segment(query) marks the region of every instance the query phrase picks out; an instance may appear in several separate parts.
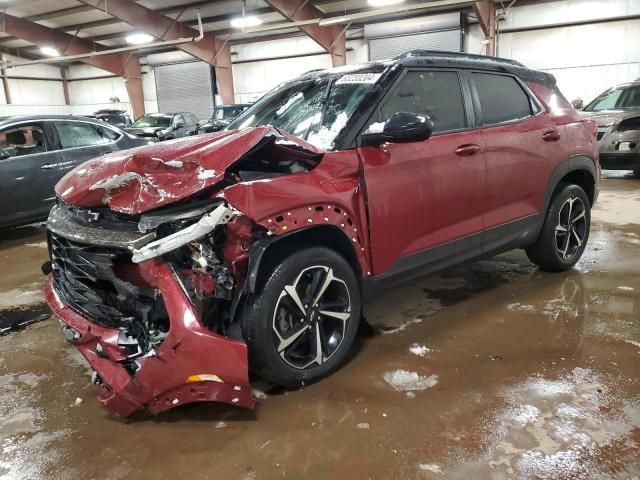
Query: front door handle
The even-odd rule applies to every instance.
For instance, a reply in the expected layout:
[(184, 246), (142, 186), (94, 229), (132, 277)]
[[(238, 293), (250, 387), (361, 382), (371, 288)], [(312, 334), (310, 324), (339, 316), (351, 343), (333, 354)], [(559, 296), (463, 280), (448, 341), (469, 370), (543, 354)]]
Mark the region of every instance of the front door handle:
[(557, 141), (561, 138), (561, 134), (556, 130), (551, 130), (543, 133), (542, 137), (544, 141), (551, 142), (553, 142)]
[(465, 144), (459, 146), (455, 151), (456, 155), (463, 157), (467, 157), (472, 156), (481, 151), (481, 147), (476, 144)]
[(49, 170), (53, 169), (58, 165), (56, 164), (49, 163), (47, 164), (42, 164), (40, 168), (44, 170)]

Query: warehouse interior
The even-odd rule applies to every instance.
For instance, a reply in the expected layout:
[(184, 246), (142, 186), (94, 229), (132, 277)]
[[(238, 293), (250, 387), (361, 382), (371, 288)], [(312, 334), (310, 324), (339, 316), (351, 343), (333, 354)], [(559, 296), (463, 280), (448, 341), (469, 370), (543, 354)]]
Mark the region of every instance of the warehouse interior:
[[(143, 479), (176, 477), (238, 479), (632, 479), (640, 477), (640, 69), (640, 0), (0, 0), (0, 192), (0, 479)], [(340, 370), (292, 389), (250, 374), (249, 409), (240, 393), (231, 400), (176, 404), (118, 417), (96, 393), (103, 381), (73, 345), (75, 332), (52, 311), (46, 291), (54, 246), (46, 226), (50, 208), (82, 187), (84, 172), (72, 182), (63, 183), (82, 166), (69, 155), (22, 167), (8, 165), (21, 154), (3, 153), (19, 122), (107, 121), (105, 115), (117, 115), (124, 123), (96, 127), (102, 136), (113, 133), (123, 154), (102, 146), (81, 160), (98, 162), (104, 153), (114, 162), (132, 148), (149, 149), (152, 160), (175, 148), (186, 155), (204, 147), (202, 138), (228, 126), (223, 109), (233, 106), (240, 119), (252, 120), (242, 112), (300, 76), (329, 69), (348, 75), (362, 64), (389, 66), (409, 51), (448, 52), (469, 59), (501, 57), (556, 80), (558, 105), (565, 101), (592, 124), (593, 144), (600, 153), (588, 243), (580, 260), (569, 270), (551, 274), (531, 263), (522, 248), (467, 260), (390, 287), (365, 302), (355, 341)], [(274, 192), (272, 177), (256, 176), (249, 181), (260, 195), (243, 192), (225, 196), (257, 209), (294, 197), (290, 190)], [(290, 134), (267, 147), (314, 162), (325, 153)], [(615, 89), (636, 89), (636, 105), (589, 114), (589, 107)], [(104, 187), (103, 206), (122, 197), (112, 193), (149, 167), (131, 156), (132, 171), (118, 171), (120, 185), (85, 185), (90, 192)], [(64, 170), (43, 195), (46, 208), (29, 217), (27, 203), (39, 193), (41, 178), (30, 180), (28, 167), (52, 176), (59, 166)], [(168, 198), (190, 188), (182, 176), (171, 177), (162, 170), (150, 185)], [(196, 174), (210, 192), (214, 181), (232, 182), (211, 167)], [(380, 211), (402, 223), (410, 216), (394, 211), (393, 195), (381, 199)], [(320, 186), (327, 193), (346, 181), (347, 163), (341, 163), (333, 180)], [(302, 221), (321, 223), (340, 208), (327, 204)], [(61, 146), (77, 152), (88, 145), (68, 136), (58, 129)], [(495, 199), (515, 189), (497, 181), (486, 194)], [(41, 146), (36, 136), (46, 131), (37, 126), (18, 144)], [(518, 186), (525, 192), (538, 176), (522, 170)], [(300, 195), (315, 198), (308, 181), (297, 186)], [(161, 167), (181, 166), (190, 162), (179, 155)], [(442, 202), (433, 217), (445, 217), (450, 205)], [(247, 151), (256, 152), (266, 143), (258, 137)], [(474, 180), (460, 176), (433, 185)], [(215, 372), (196, 372), (224, 384)], [(162, 128), (148, 121), (172, 117)], [(280, 225), (283, 218), (272, 215), (267, 222)], [(360, 233), (355, 228), (352, 242), (360, 246)], [(151, 198), (141, 181), (140, 198)], [(611, 166), (618, 159), (625, 152), (630, 160)], [(504, 170), (519, 173), (517, 161)], [(538, 101), (538, 114), (548, 105)]]

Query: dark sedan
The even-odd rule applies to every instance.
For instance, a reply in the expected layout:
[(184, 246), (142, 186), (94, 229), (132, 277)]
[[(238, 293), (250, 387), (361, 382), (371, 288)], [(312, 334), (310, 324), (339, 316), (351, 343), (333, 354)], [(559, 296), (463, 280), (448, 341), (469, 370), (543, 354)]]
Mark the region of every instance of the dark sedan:
[(222, 130), (227, 127), (230, 123), (234, 119), (248, 108), (251, 104), (231, 104), (229, 105), (224, 105), (216, 106), (212, 117), (204, 124), (199, 127), (196, 134), (210, 133)]
[(0, 227), (14, 226), (44, 220), (55, 201), (54, 186), (66, 172), (86, 161), (106, 153), (148, 144), (148, 140), (136, 138), (113, 126), (100, 121), (84, 118), (64, 116), (30, 116), (28, 117), (13, 117), (0, 121), (0, 189), (3, 198), (0, 204)]

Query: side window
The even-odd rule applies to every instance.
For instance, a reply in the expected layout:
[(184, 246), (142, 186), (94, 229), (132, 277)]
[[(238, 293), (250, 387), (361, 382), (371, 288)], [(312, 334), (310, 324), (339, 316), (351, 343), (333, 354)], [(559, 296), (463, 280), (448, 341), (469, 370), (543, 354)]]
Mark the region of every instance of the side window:
[(462, 129), (466, 127), (466, 123), (463, 99), (459, 78), (457, 72), (425, 71), (408, 71), (392, 93), (377, 110), (368, 131), (381, 131), (383, 124), (396, 112), (411, 112), (429, 116), (434, 124), (434, 132), (441, 132)]
[(186, 122), (183, 116), (181, 115), (177, 115), (174, 117), (173, 124), (174, 127), (180, 124), (186, 125)]
[(191, 120), (190, 124), (192, 125), (196, 125), (198, 123), (198, 119), (194, 116), (196, 115), (190, 115), (190, 120)]
[(60, 138), (62, 149), (97, 145), (109, 142), (109, 140), (103, 137), (94, 126), (88, 123), (74, 122), (53, 122)]
[(482, 112), (483, 122), (486, 125), (497, 124), (512, 121), (522, 120), (532, 115), (532, 105), (529, 97), (514, 77), (494, 74), (472, 73), (478, 95)]
[(14, 157), (46, 152), (45, 138), (42, 127), (38, 125), (32, 125), (24, 124), (16, 127), (8, 127), (0, 132), (0, 160)]

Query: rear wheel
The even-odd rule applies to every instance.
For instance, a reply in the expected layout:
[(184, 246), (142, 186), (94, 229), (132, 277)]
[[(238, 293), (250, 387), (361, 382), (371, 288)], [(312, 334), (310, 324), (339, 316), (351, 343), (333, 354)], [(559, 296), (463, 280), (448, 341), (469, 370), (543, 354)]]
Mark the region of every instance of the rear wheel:
[(545, 271), (557, 272), (570, 269), (581, 257), (587, 244), (590, 228), (590, 202), (584, 190), (577, 185), (565, 185), (560, 186), (550, 203), (542, 230), (536, 243), (526, 249), (527, 257)]
[(278, 385), (292, 387), (313, 381), (334, 371), (343, 363), (355, 339), (360, 315), (360, 293), (355, 273), (343, 257), (328, 248), (314, 247), (300, 250), (281, 260), (267, 277), (263, 287), (246, 308), (245, 331), (252, 369), (264, 378)]

